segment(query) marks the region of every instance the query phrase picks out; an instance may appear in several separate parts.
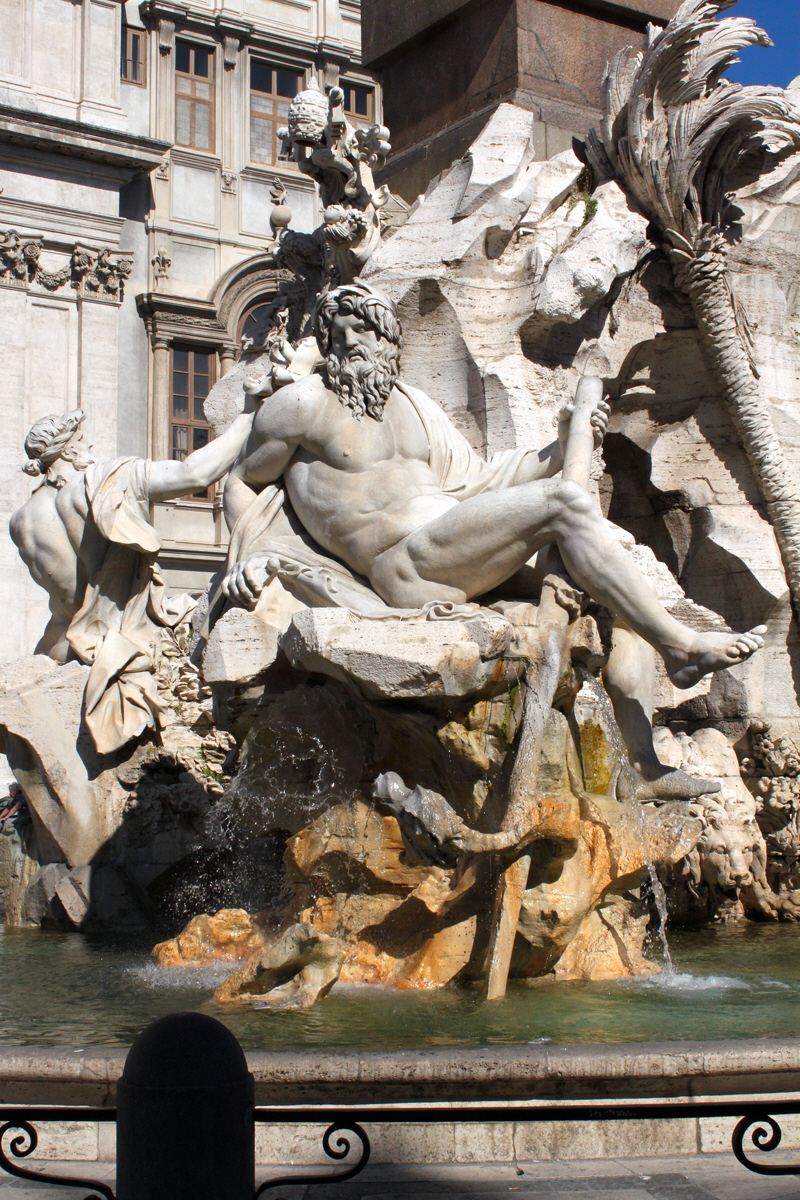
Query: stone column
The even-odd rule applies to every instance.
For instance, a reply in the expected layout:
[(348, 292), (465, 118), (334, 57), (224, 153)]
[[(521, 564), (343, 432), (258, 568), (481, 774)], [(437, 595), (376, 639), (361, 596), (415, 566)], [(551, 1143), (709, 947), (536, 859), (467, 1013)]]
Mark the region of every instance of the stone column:
[(169, 435), (170, 413), (170, 351), (168, 339), (156, 333), (152, 339), (152, 351), (153, 375), (151, 421), (151, 457), (157, 460), (171, 457), (171, 451)]
[(224, 377), (236, 364), (236, 347), (232, 346), (222, 346), (219, 351), (220, 371), (220, 378)]

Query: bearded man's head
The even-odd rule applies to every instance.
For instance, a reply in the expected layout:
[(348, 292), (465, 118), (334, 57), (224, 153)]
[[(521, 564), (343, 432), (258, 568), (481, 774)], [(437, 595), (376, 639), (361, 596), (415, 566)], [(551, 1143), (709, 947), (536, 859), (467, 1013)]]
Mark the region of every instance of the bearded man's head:
[(315, 316), (315, 333), (319, 349), (325, 361), (329, 384), (342, 403), (347, 405), (358, 420), (365, 414), (382, 421), (384, 408), (398, 377), (402, 335), (395, 305), (387, 296), (361, 281), (336, 288), (320, 297)]

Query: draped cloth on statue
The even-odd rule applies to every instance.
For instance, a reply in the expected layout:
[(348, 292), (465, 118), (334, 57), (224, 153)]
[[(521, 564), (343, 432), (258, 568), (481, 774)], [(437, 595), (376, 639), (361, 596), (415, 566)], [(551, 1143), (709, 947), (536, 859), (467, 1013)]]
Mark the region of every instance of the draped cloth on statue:
[[(256, 553), (270, 555), (267, 583), (276, 578), (296, 599), (311, 607), (343, 607), (363, 616), (401, 619), (421, 615), (442, 619), (462, 614), (465, 607), (439, 603), (428, 605), (422, 611), (389, 608), (365, 580), (318, 546), (303, 529), (281, 484), (265, 486), (232, 529), (228, 557), (228, 569)], [(422, 392), (399, 381), (395, 386), (410, 400), (424, 427), (430, 447), (429, 464), (444, 492), (461, 500), (486, 492), (504, 489), (512, 485), (521, 461), (529, 452), (528, 448), (500, 451), (487, 463), (478, 455), (437, 404)], [(210, 601), (206, 632), (220, 615), (226, 603), (219, 589)]]
[(127, 456), (92, 465), (86, 470), (85, 487), (89, 510), (87, 524), (93, 523), (106, 543), (105, 555), (86, 587), (83, 604), (71, 621), (66, 635), (77, 657), (91, 667), (85, 694), (86, 721), (99, 754), (112, 753), (149, 728), (158, 728), (165, 707), (158, 694), (156, 677), (157, 655), (156, 645), (160, 628), (178, 626), (195, 605), (186, 594), (169, 600), (156, 560), (161, 542), (149, 519), (149, 461)]

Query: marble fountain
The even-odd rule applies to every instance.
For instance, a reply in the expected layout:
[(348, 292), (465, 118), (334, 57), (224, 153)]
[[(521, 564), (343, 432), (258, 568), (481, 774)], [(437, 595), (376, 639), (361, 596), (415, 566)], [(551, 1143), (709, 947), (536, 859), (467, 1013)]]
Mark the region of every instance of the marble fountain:
[[(800, 900), (800, 713), (796, 616), (800, 611), (800, 309), (800, 91), (734, 86), (723, 77), (740, 47), (766, 39), (751, 21), (721, 18), (722, 0), (688, 0), (642, 55), (624, 52), (606, 68), (604, 121), (585, 142), (545, 162), (534, 158), (531, 112), (503, 103), (465, 157), (433, 181), (400, 224), (377, 177), (391, 146), (387, 128), (352, 129), (338, 88), (300, 93), (284, 135), (299, 168), (318, 185), (325, 220), (313, 235), (293, 232), (287, 200), (276, 189), (267, 261), (283, 280), (261, 328), (205, 402), (216, 439), (183, 461), (92, 460), (80, 410), (37, 421), (24, 444), (33, 494), (12, 518), (11, 535), (34, 578), (50, 591), (52, 618), (33, 654), (0, 667), (0, 735), (33, 820), (0, 836), (6, 928), (0, 940), (0, 1038), (8, 1042), (125, 1043), (150, 1017), (188, 1005), (217, 1013), (248, 1046), (365, 1046), (787, 1036), (796, 1029)], [(165, 594), (149, 504), (202, 489), (223, 477), (230, 560), (201, 596)]]

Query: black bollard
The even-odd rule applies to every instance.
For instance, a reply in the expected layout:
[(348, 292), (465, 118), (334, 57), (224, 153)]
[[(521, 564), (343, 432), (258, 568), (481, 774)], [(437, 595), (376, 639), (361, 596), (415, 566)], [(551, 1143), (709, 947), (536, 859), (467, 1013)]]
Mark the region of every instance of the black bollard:
[(239, 1042), (223, 1024), (208, 1016), (192, 1012), (169, 1015), (152, 1023), (133, 1041), (117, 1090), (117, 1200), (252, 1200), (255, 1191), (254, 1082)]

